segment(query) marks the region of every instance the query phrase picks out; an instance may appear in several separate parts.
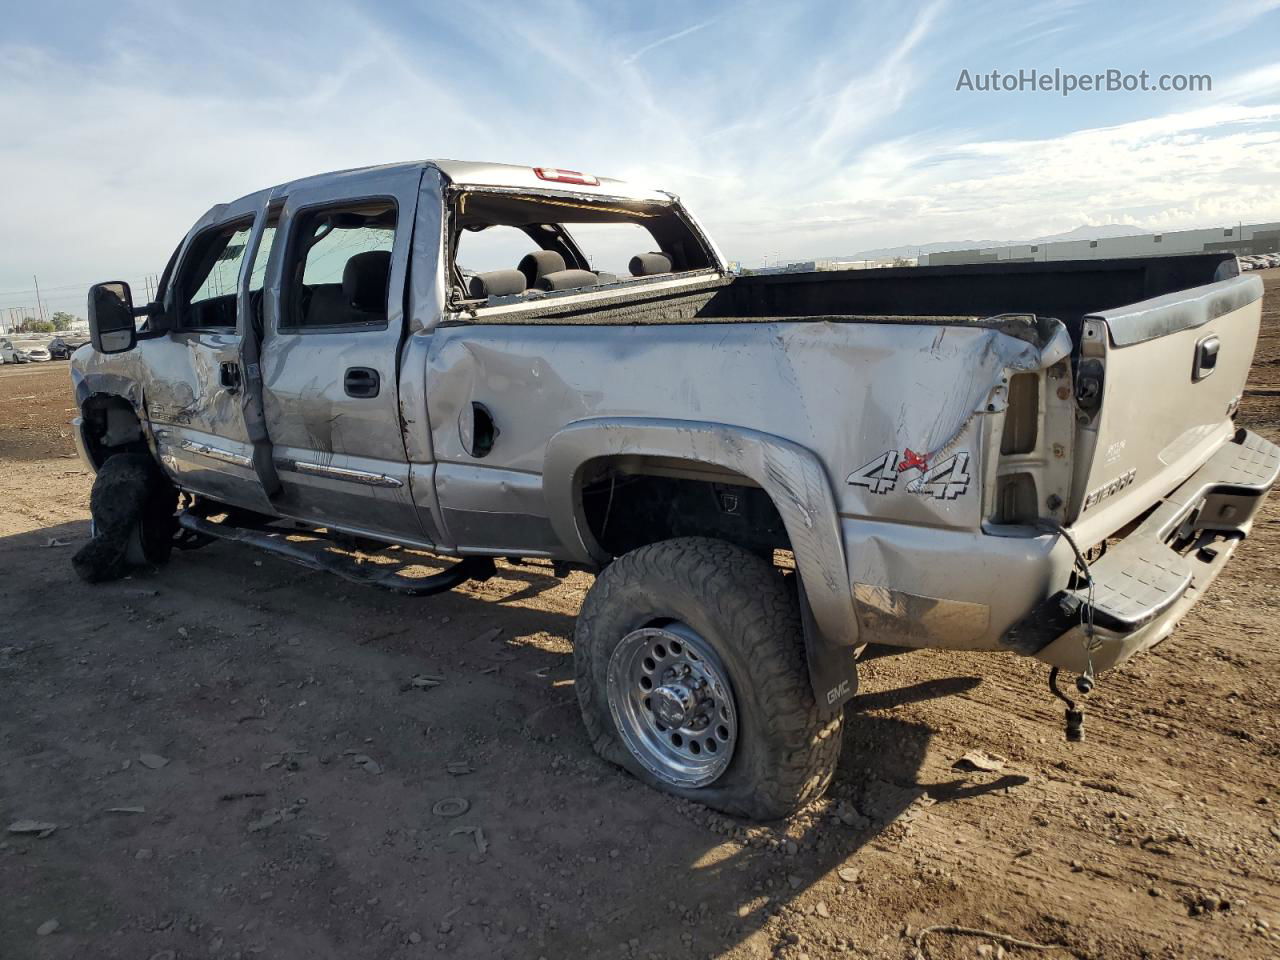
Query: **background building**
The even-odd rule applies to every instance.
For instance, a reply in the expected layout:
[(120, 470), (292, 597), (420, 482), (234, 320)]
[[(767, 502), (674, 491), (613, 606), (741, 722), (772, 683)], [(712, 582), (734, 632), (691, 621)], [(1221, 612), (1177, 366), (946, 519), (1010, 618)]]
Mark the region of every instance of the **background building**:
[(1054, 241), (936, 252), (920, 255), (919, 265), (938, 265), (1003, 261), (1022, 262), (1130, 257), (1228, 251), (1240, 256), (1280, 252), (1280, 222), (1143, 234), (1093, 239)]

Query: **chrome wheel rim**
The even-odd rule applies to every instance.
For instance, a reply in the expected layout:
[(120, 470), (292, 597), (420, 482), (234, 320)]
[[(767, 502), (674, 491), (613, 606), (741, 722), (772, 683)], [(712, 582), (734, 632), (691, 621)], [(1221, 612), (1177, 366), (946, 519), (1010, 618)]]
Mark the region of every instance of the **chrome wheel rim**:
[(677, 787), (705, 787), (718, 779), (729, 765), (738, 737), (738, 723), (734, 698), (725, 667), (713, 648), (693, 630), (680, 622), (638, 629), (624, 636), (611, 654), (607, 676), (608, 700), (614, 723), (626, 748), (644, 768), (661, 781)]

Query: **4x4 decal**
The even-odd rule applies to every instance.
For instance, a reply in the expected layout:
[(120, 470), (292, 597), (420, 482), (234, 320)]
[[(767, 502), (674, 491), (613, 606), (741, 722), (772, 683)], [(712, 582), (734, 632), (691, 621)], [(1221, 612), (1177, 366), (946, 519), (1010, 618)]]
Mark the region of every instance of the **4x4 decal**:
[(958, 452), (930, 467), (928, 454), (919, 454), (907, 448), (901, 453), (896, 449), (887, 451), (850, 473), (845, 481), (849, 484), (866, 487), (871, 493), (886, 494), (895, 490), (900, 476), (911, 471), (917, 471), (918, 475), (908, 481), (905, 487), (906, 492), (943, 500), (952, 500), (967, 492), (971, 481), (969, 470), (970, 454), (966, 451)]

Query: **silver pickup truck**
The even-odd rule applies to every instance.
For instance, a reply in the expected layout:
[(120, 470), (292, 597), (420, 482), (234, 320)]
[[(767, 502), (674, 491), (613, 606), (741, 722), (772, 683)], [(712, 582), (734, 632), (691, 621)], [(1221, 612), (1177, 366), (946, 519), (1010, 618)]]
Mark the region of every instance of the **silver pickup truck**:
[(867, 643), (1004, 652), (1043, 660), (1077, 739), (1082, 715), (1055, 680), (1066, 669), (1086, 694), (1096, 675), (1165, 638), (1228, 561), (1280, 471), (1280, 449), (1234, 424), (1259, 329), (1262, 285), (1228, 254), (1069, 262), (1037, 262), (733, 277), (716, 247), (675, 195), (566, 170), (436, 160), (347, 171), (298, 180), (213, 207), (180, 243), (161, 276), (156, 302), (135, 306), (126, 283), (96, 284), (89, 296), (92, 343), (73, 355), (78, 444), (97, 476), (91, 502), (96, 534), (74, 560), (86, 580), (102, 580), (218, 539), (247, 542), (304, 565), (418, 596), (491, 575), (495, 557), (541, 558), (598, 572), (575, 629), (576, 690), (594, 749), (652, 785), (735, 814), (778, 818), (819, 795), (831, 780), (859, 655)]

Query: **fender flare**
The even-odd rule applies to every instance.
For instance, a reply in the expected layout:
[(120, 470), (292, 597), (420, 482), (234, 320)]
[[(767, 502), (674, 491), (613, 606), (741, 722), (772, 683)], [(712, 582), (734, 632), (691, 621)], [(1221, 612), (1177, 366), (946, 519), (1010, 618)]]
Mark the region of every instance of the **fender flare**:
[(85, 403), (93, 396), (109, 396), (118, 397), (129, 404), (141, 421), (145, 423), (145, 413), (142, 387), (135, 378), (120, 373), (97, 371), (81, 371), (72, 367), (71, 377), (77, 410), (82, 410)]
[(856, 692), (855, 646), (859, 643), (859, 632), (844, 552), (837, 506), (824, 469), (813, 451), (778, 436), (746, 428), (711, 422), (650, 418), (613, 417), (578, 420), (559, 430), (548, 442), (542, 480), (550, 522), (559, 540), (583, 561), (602, 565), (611, 559), (591, 534), (581, 502), (581, 477), (586, 466), (594, 460), (627, 455), (665, 457), (715, 465), (743, 475), (759, 485), (775, 503), (791, 542), (801, 586), (801, 602), (810, 675), (818, 701), (833, 709)]

